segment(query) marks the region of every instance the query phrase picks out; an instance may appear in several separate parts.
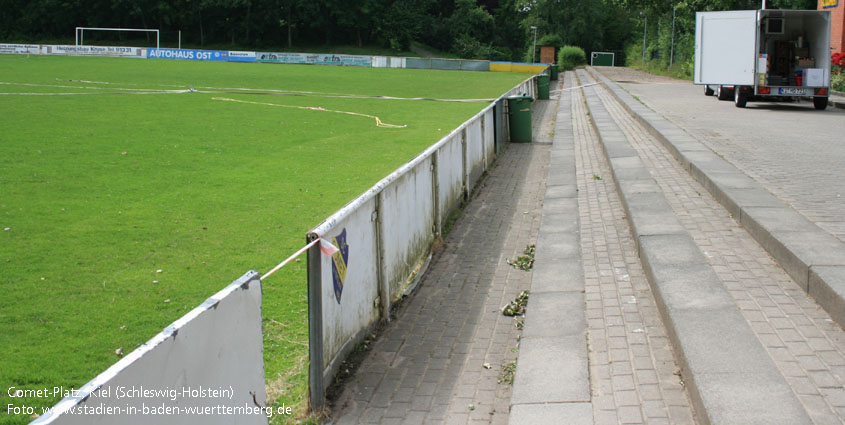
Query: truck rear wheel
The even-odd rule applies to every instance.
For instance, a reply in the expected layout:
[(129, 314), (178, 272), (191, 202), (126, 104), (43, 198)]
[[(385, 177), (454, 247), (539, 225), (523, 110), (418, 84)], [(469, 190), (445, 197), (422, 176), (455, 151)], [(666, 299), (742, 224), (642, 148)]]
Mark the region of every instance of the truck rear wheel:
[(704, 92), (705, 96), (712, 96), (714, 95), (714, 91), (709, 85), (705, 85), (705, 87)]
[(814, 97), (813, 99), (813, 103), (816, 110), (825, 110), (828, 105), (828, 97)]
[(745, 94), (740, 86), (734, 86), (734, 98), (735, 106), (741, 108), (745, 108), (747, 103), (748, 96), (746, 92)]
[(723, 86), (718, 86), (717, 91), (717, 96), (718, 100), (725, 101), (730, 99), (730, 91)]

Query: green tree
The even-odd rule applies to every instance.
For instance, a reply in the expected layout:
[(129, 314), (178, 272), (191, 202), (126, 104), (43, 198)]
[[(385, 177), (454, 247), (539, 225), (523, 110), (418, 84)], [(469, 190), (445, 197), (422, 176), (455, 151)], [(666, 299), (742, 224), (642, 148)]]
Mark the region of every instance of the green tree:
[(462, 57), (469, 58), (487, 59), (493, 56), (503, 56), (492, 45), (493, 36), (496, 30), (494, 17), (488, 12), (484, 6), (478, 5), (475, 0), (457, 0), (451, 16), (448, 20), (448, 26), (453, 46), (452, 51)]
[(354, 35), (354, 39), (359, 47), (363, 46), (365, 41), (370, 41), (378, 23), (383, 19), (383, 2), (376, 0), (341, 0), (335, 2), (335, 6), (331, 9), (331, 14), (338, 26)]
[(423, 30), (430, 21), (429, 6), (435, 3), (430, 0), (394, 0), (386, 10), (386, 14), (379, 28), (389, 47), (395, 50), (400, 51), (409, 49), (411, 42), (419, 38), (422, 34)]

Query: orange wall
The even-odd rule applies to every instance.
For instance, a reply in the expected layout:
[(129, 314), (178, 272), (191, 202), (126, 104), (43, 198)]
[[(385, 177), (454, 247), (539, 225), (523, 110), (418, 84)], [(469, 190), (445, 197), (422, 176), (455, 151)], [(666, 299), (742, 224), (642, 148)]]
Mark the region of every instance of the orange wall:
[[(845, 0), (818, 0), (818, 10), (830, 10), (832, 15), (831, 36), (831, 46), (834, 52), (843, 52), (845, 49)], [(824, 5), (838, 3), (838, 6), (825, 8)]]

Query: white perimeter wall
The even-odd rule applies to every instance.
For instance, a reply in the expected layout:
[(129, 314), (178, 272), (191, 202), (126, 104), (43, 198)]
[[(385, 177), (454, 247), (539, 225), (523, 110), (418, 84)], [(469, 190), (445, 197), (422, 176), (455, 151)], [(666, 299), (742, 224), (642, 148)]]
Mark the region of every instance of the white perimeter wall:
[[(77, 393), (65, 398), (54, 406), (52, 413), (41, 416), (33, 424), (230, 424), (265, 425), (268, 421), (265, 412), (255, 407), (266, 405), (261, 312), (261, 284), (257, 272), (249, 272), (210, 298), (79, 389)], [(255, 414), (223, 414), (227, 408), (251, 408)], [(190, 414), (188, 409), (215, 408), (214, 414)], [(168, 414), (143, 414), (145, 408), (170, 409)], [(99, 414), (78, 414), (79, 409), (101, 410)], [(202, 389), (219, 390), (220, 396), (197, 392)], [(167, 392), (156, 394), (135, 393), (132, 389)], [(105, 409), (117, 410), (109, 413)]]
[[(330, 382), (344, 357), (380, 319), (389, 319), (390, 304), (403, 295), (408, 282), (424, 265), (429, 257), (434, 240), (441, 234), (441, 229), (449, 214), (456, 209), (479, 181), (496, 156), (494, 106), (503, 107), (507, 102), (494, 102), (417, 157), (391, 174), (327, 219), (309, 233), (336, 243), (341, 250), (332, 257), (320, 256), (319, 275), (309, 273), (309, 286), (319, 285), (321, 296), (321, 335), (310, 335), (311, 344), (322, 342), (322, 380)], [(507, 95), (520, 93), (535, 94), (535, 76), (510, 90)], [(322, 383), (312, 383), (312, 388), (323, 388)], [(340, 298), (336, 296), (336, 288), (342, 286)], [(344, 276), (337, 272), (344, 267), (346, 271)], [(312, 371), (311, 379), (318, 379)]]

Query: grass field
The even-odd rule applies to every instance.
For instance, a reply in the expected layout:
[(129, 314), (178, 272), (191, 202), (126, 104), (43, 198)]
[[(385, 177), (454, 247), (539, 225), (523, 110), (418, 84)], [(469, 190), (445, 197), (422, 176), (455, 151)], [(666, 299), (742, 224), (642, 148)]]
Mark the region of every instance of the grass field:
[[(118, 360), (115, 349), (128, 353), (250, 268), (264, 272), (303, 245), (305, 233), (334, 211), (483, 108), (486, 104), (311, 96), (261, 95), (223, 88), (249, 88), (400, 97), (495, 98), (528, 76), (524, 74), (378, 69), (99, 58), (0, 56), (0, 223), (0, 397), (0, 404), (52, 405), (57, 399), (9, 399), (7, 388), (78, 387)], [(273, 403), (302, 406), (306, 390), (307, 330), (304, 258), (266, 280), (264, 290), (265, 363), (269, 395)], [(309, 107), (369, 114), (402, 128), (378, 128), (374, 118), (273, 105)], [(7, 415), (4, 409), (0, 423), (27, 423), (31, 418)], [(136, 94), (129, 90), (181, 90), (177, 93)], [(222, 97), (254, 103), (214, 100)]]

